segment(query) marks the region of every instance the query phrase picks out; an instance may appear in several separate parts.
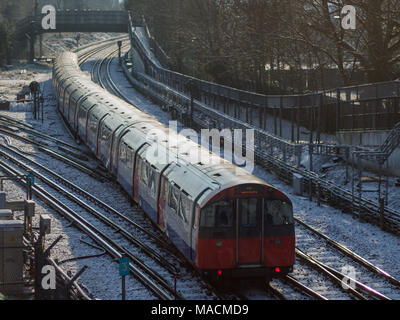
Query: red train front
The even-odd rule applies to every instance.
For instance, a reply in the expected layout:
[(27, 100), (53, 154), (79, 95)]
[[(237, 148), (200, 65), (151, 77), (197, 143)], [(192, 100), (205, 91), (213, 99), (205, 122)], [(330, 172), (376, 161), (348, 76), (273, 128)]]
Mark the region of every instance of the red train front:
[(199, 224), (197, 239), (197, 257), (196, 264), (206, 277), (213, 279), (224, 277), (264, 277), (268, 278), (286, 275), (292, 270), (295, 259), (295, 234), (292, 203), (283, 193), (270, 186), (254, 184), (245, 184), (227, 189), (207, 200), (205, 205), (200, 209)]

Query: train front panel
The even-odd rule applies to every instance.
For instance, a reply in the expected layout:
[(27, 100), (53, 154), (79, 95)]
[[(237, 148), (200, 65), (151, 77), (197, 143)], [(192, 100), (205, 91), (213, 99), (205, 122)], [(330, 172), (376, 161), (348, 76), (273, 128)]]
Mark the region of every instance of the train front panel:
[(200, 210), (198, 224), (196, 265), (209, 278), (222, 277), (252, 277), (263, 276), (267, 277), (282, 276), (290, 272), (295, 260), (295, 236), (292, 203), (285, 195), (276, 189), (268, 186), (253, 184), (247, 184), (230, 188), (221, 192), (208, 201)]

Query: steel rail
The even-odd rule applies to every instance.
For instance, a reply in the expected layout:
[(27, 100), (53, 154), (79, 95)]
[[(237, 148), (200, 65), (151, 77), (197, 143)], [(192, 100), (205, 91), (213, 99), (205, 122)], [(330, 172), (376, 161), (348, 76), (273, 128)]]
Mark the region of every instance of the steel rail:
[(295, 221), (321, 238), (325, 240), (328, 244), (354, 260), (376, 274), (384, 278), (394, 285), (400, 287), (400, 281), (391, 275), (389, 273), (374, 265), (370, 262), (357, 254), (343, 245), (317, 230), (304, 222), (298, 218), (295, 218)]
[(345, 275), (326, 265), (314, 258), (313, 258), (298, 248), (296, 248), (296, 256), (310, 265), (314, 268), (319, 270), (323, 274), (329, 277), (338, 287), (344, 291), (353, 295), (362, 300), (368, 300), (365, 296), (355, 289), (349, 286), (345, 289), (343, 285), (343, 279), (348, 279), (359, 289), (360, 289), (369, 295), (381, 300), (392, 300), (377, 291), (362, 283)]
[[(302, 175), (305, 179), (307, 183), (314, 186), (318, 185), (320, 189), (321, 193), (332, 195), (342, 201), (326, 201), (329, 205), (337, 207), (343, 206), (343, 201), (350, 210), (355, 206), (360, 206), (362, 209), (362, 215), (364, 219), (370, 216), (378, 224), (380, 213), (380, 207), (374, 202), (363, 197), (361, 200), (361, 206), (358, 202), (358, 198), (354, 200), (357, 202), (354, 203), (351, 191), (341, 187), (333, 183), (320, 178), (314, 173), (308, 170), (299, 168), (289, 164), (284, 161), (257, 148), (255, 151), (256, 157), (256, 161), (263, 166), (266, 166), (266, 162), (268, 163), (267, 167), (272, 167), (274, 171), (276, 171), (281, 179), (291, 185), (291, 176), (295, 173)], [(386, 227), (392, 232), (398, 234), (400, 233), (400, 214), (391, 209), (386, 207), (385, 212)], [(174, 89), (170, 88), (166, 85), (158, 82), (164, 89), (175, 94), (179, 94), (180, 97), (184, 97), (185, 94), (178, 92)], [(206, 109), (210, 111), (207, 115), (208, 116), (216, 114), (221, 117), (228, 118), (228, 115), (224, 114), (213, 109), (208, 108)], [(203, 108), (206, 108), (201, 102), (195, 101), (195, 106)], [(285, 171), (284, 180), (282, 178), (280, 170)], [(317, 193), (316, 188), (311, 188), (314, 196)], [(204, 127), (197, 118), (194, 120), (199, 123), (200, 127)], [(152, 89), (142, 87), (142, 90), (152, 91)], [(131, 81), (126, 72), (124, 67), (125, 74), (129, 81)], [(154, 83), (158, 81), (153, 79), (152, 79)], [(189, 101), (189, 97), (185, 98)]]
[(1, 147), (17, 155), (22, 158), (26, 161), (31, 163), (36, 166), (42, 170), (55, 177), (55, 179), (75, 192), (81, 195), (96, 205), (100, 207), (107, 212), (113, 214), (128, 223), (132, 226), (145, 234), (153, 239), (161, 245), (164, 244), (166, 247), (165, 241), (138, 224), (104, 202), (81, 188), (80, 187), (64, 178), (55, 172), (40, 164), (30, 159), (24, 155), (22, 153), (4, 145), (1, 145)]
[(282, 300), (288, 300), (285, 295), (276, 288), (270, 283), (267, 283), (268, 288), (272, 293), (274, 295), (279, 299)]
[[(56, 261), (51, 258), (47, 258), (47, 260), (50, 264), (54, 266), (54, 267), (61, 276), (65, 279), (67, 283), (71, 283), (72, 280), (56, 262)], [(92, 299), (86, 294), (82, 288), (77, 282), (77, 280), (76, 280), (72, 282), (72, 286), (74, 286), (79, 294), (82, 298), (84, 300), (90, 301), (94, 299)]]
[[(73, 223), (76, 227), (88, 235), (94, 241), (105, 250), (113, 257), (117, 259), (121, 258), (123, 253), (125, 254), (136, 263), (136, 258), (129, 252), (114, 241), (101, 231), (85, 220), (72, 210), (40, 186), (36, 185), (31, 189), (35, 195), (50, 207)], [(153, 279), (159, 279), (158, 275), (153, 273), (153, 274), (148, 275), (141, 270), (134, 264), (130, 262), (131, 272), (140, 282), (154, 293), (159, 299), (168, 300), (183, 299), (180, 295), (174, 294), (172, 289), (164, 282), (162, 288), (159, 284), (155, 283)], [(0, 160), (0, 168), (9, 175), (14, 176), (21, 175), (18, 171), (9, 166), (5, 162)], [(23, 186), (27, 183), (21, 178), (16, 180)]]
[(66, 155), (61, 154), (52, 150), (47, 147), (49, 146), (43, 143), (40, 143), (31, 139), (24, 137), (9, 130), (3, 129), (0, 128), (0, 132), (2, 132), (8, 135), (18, 139), (37, 146), (39, 150), (49, 155), (54, 158), (74, 167), (84, 173), (96, 179), (101, 181), (105, 181), (110, 179), (110, 177), (102, 173), (97, 170), (92, 168)]
[(3, 122), (9, 122), (12, 126), (17, 128), (21, 130), (36, 136), (39, 137), (52, 141), (69, 148), (80, 152), (88, 156), (93, 157), (92, 153), (86, 150), (84, 150), (80, 148), (67, 143), (64, 141), (42, 133), (29, 127), (25, 126), (24, 125), (23, 123), (18, 121), (6, 118), (5, 119), (3, 115), (0, 115), (1, 120), (0, 121)]
[(289, 275), (282, 279), (287, 282), (291, 285), (299, 289), (312, 297), (317, 299), (320, 300), (328, 300), (327, 298), (313, 290), (303, 284), (293, 277)]
[[(302, 290), (319, 299), (326, 300), (326, 298), (322, 296), (310, 289), (306, 287), (293, 278), (292, 277), (288, 277), (287, 281), (296, 286), (302, 289)], [(361, 283), (356, 281), (357, 287), (361, 288), (369, 294), (380, 299), (386, 299), (384, 300), (390, 299), (369, 287)], [(111, 87), (114, 87), (113, 90), (115, 92), (121, 97), (122, 97), (129, 102), (121, 92), (116, 86), (112, 80), (110, 74), (109, 67), (111, 63), (112, 59), (108, 59), (107, 67), (107, 72), (109, 76)], [(107, 87), (102, 83), (100, 71), (103, 63), (107, 58), (105, 58), (100, 64), (98, 68), (98, 73), (97, 71), (99, 81), (104, 89)], [(325, 268), (324, 273), (331, 273), (330, 277), (333, 278), (335, 277), (331, 275), (336, 275), (337, 277), (341, 273), (334, 273), (335, 270), (326, 270), (329, 268)], [(355, 291), (352, 293), (356, 296), (361, 299), (366, 299), (362, 295)], [(383, 271), (382, 275), (383, 274), (388, 274)], [(398, 281), (395, 278), (394, 281)]]
[[(10, 155), (0, 150), (0, 154), (2, 157), (7, 159), (22, 169), (35, 175), (35, 177), (39, 179), (49, 186), (67, 197), (72, 201), (78, 205), (105, 224), (121, 234), (129, 241), (141, 249), (145, 253), (152, 258), (161, 266), (170, 272), (173, 276), (179, 276), (179, 270), (167, 260), (161, 256), (158, 252), (144, 244), (136, 237), (134, 236), (124, 228), (120, 226), (104, 215), (100, 213), (92, 207), (78, 198), (67, 190), (61, 187), (41, 174), (39, 172), (17, 160)], [(55, 173), (48, 169), (46, 171), (55, 177)], [(61, 178), (57, 174), (57, 178)], [(86, 193), (86, 196), (91, 196)], [(31, 161), (32, 163), (36, 162)]]

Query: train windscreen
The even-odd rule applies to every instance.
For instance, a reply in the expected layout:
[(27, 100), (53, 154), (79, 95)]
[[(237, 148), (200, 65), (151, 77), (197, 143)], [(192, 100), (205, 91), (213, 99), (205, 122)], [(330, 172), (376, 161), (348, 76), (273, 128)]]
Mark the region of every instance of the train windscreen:
[(265, 226), (279, 226), (294, 225), (293, 208), (290, 202), (279, 200), (264, 199), (264, 208), (262, 198), (243, 198), (238, 200), (225, 200), (216, 202), (205, 207), (201, 212), (200, 227), (203, 228), (226, 229), (236, 226), (236, 209), (238, 204), (239, 220), (239, 224), (241, 228), (250, 229), (260, 227), (262, 213), (264, 216), (264, 220)]
[(259, 220), (260, 222), (259, 216), (261, 211), (261, 207), (262, 199), (258, 198), (247, 198), (245, 199), (240, 199), (239, 202), (240, 224), (244, 227), (257, 227), (258, 224), (259, 226)]
[(232, 228), (234, 221), (234, 209), (233, 200), (225, 200), (223, 201), (219, 201), (213, 204), (208, 206), (202, 210), (200, 227), (208, 228)]
[(273, 200), (265, 199), (264, 204), (265, 223), (268, 225), (280, 226), (283, 225), (290, 225), (294, 224), (293, 207), (291, 203), (285, 201), (279, 200)]

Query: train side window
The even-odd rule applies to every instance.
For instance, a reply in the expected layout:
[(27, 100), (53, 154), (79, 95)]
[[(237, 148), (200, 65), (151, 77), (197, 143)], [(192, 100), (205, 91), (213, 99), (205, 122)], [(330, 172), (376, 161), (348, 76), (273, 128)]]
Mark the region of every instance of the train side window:
[(141, 161), (140, 160), (141, 164), (141, 176), (140, 174), (142, 182), (146, 185), (148, 185), (148, 171), (147, 164), (145, 162)]
[(97, 128), (98, 120), (96, 116), (92, 114), (90, 118), (90, 130), (93, 131), (97, 131)]
[(125, 163), (126, 161), (126, 147), (125, 143), (121, 143), (120, 146), (120, 151), (119, 158), (121, 162)]
[(181, 195), (180, 202), (180, 206), (179, 215), (186, 224), (188, 221), (188, 215), (190, 212), (191, 205), (190, 204), (190, 200), (185, 196)]
[(149, 165), (147, 165), (147, 170), (148, 182), (148, 186), (153, 196), (155, 195), (156, 191), (156, 183), (155, 178), (156, 174), (152, 167)]
[(134, 165), (134, 152), (132, 148), (127, 146), (126, 148), (127, 156), (127, 166), (129, 169), (133, 169)]
[(279, 200), (269, 200), (265, 199), (265, 220), (266, 224), (279, 226), (280, 225), (290, 225), (294, 224), (293, 209), (292, 204), (288, 202)]
[(175, 211), (176, 212), (178, 211), (179, 205), (179, 190), (175, 187), (170, 187), (169, 202), (169, 207)]
[(102, 141), (105, 141), (106, 146), (109, 148), (111, 143), (111, 138), (110, 140), (111, 133), (111, 129), (110, 129), (106, 126), (105, 125), (102, 133)]

